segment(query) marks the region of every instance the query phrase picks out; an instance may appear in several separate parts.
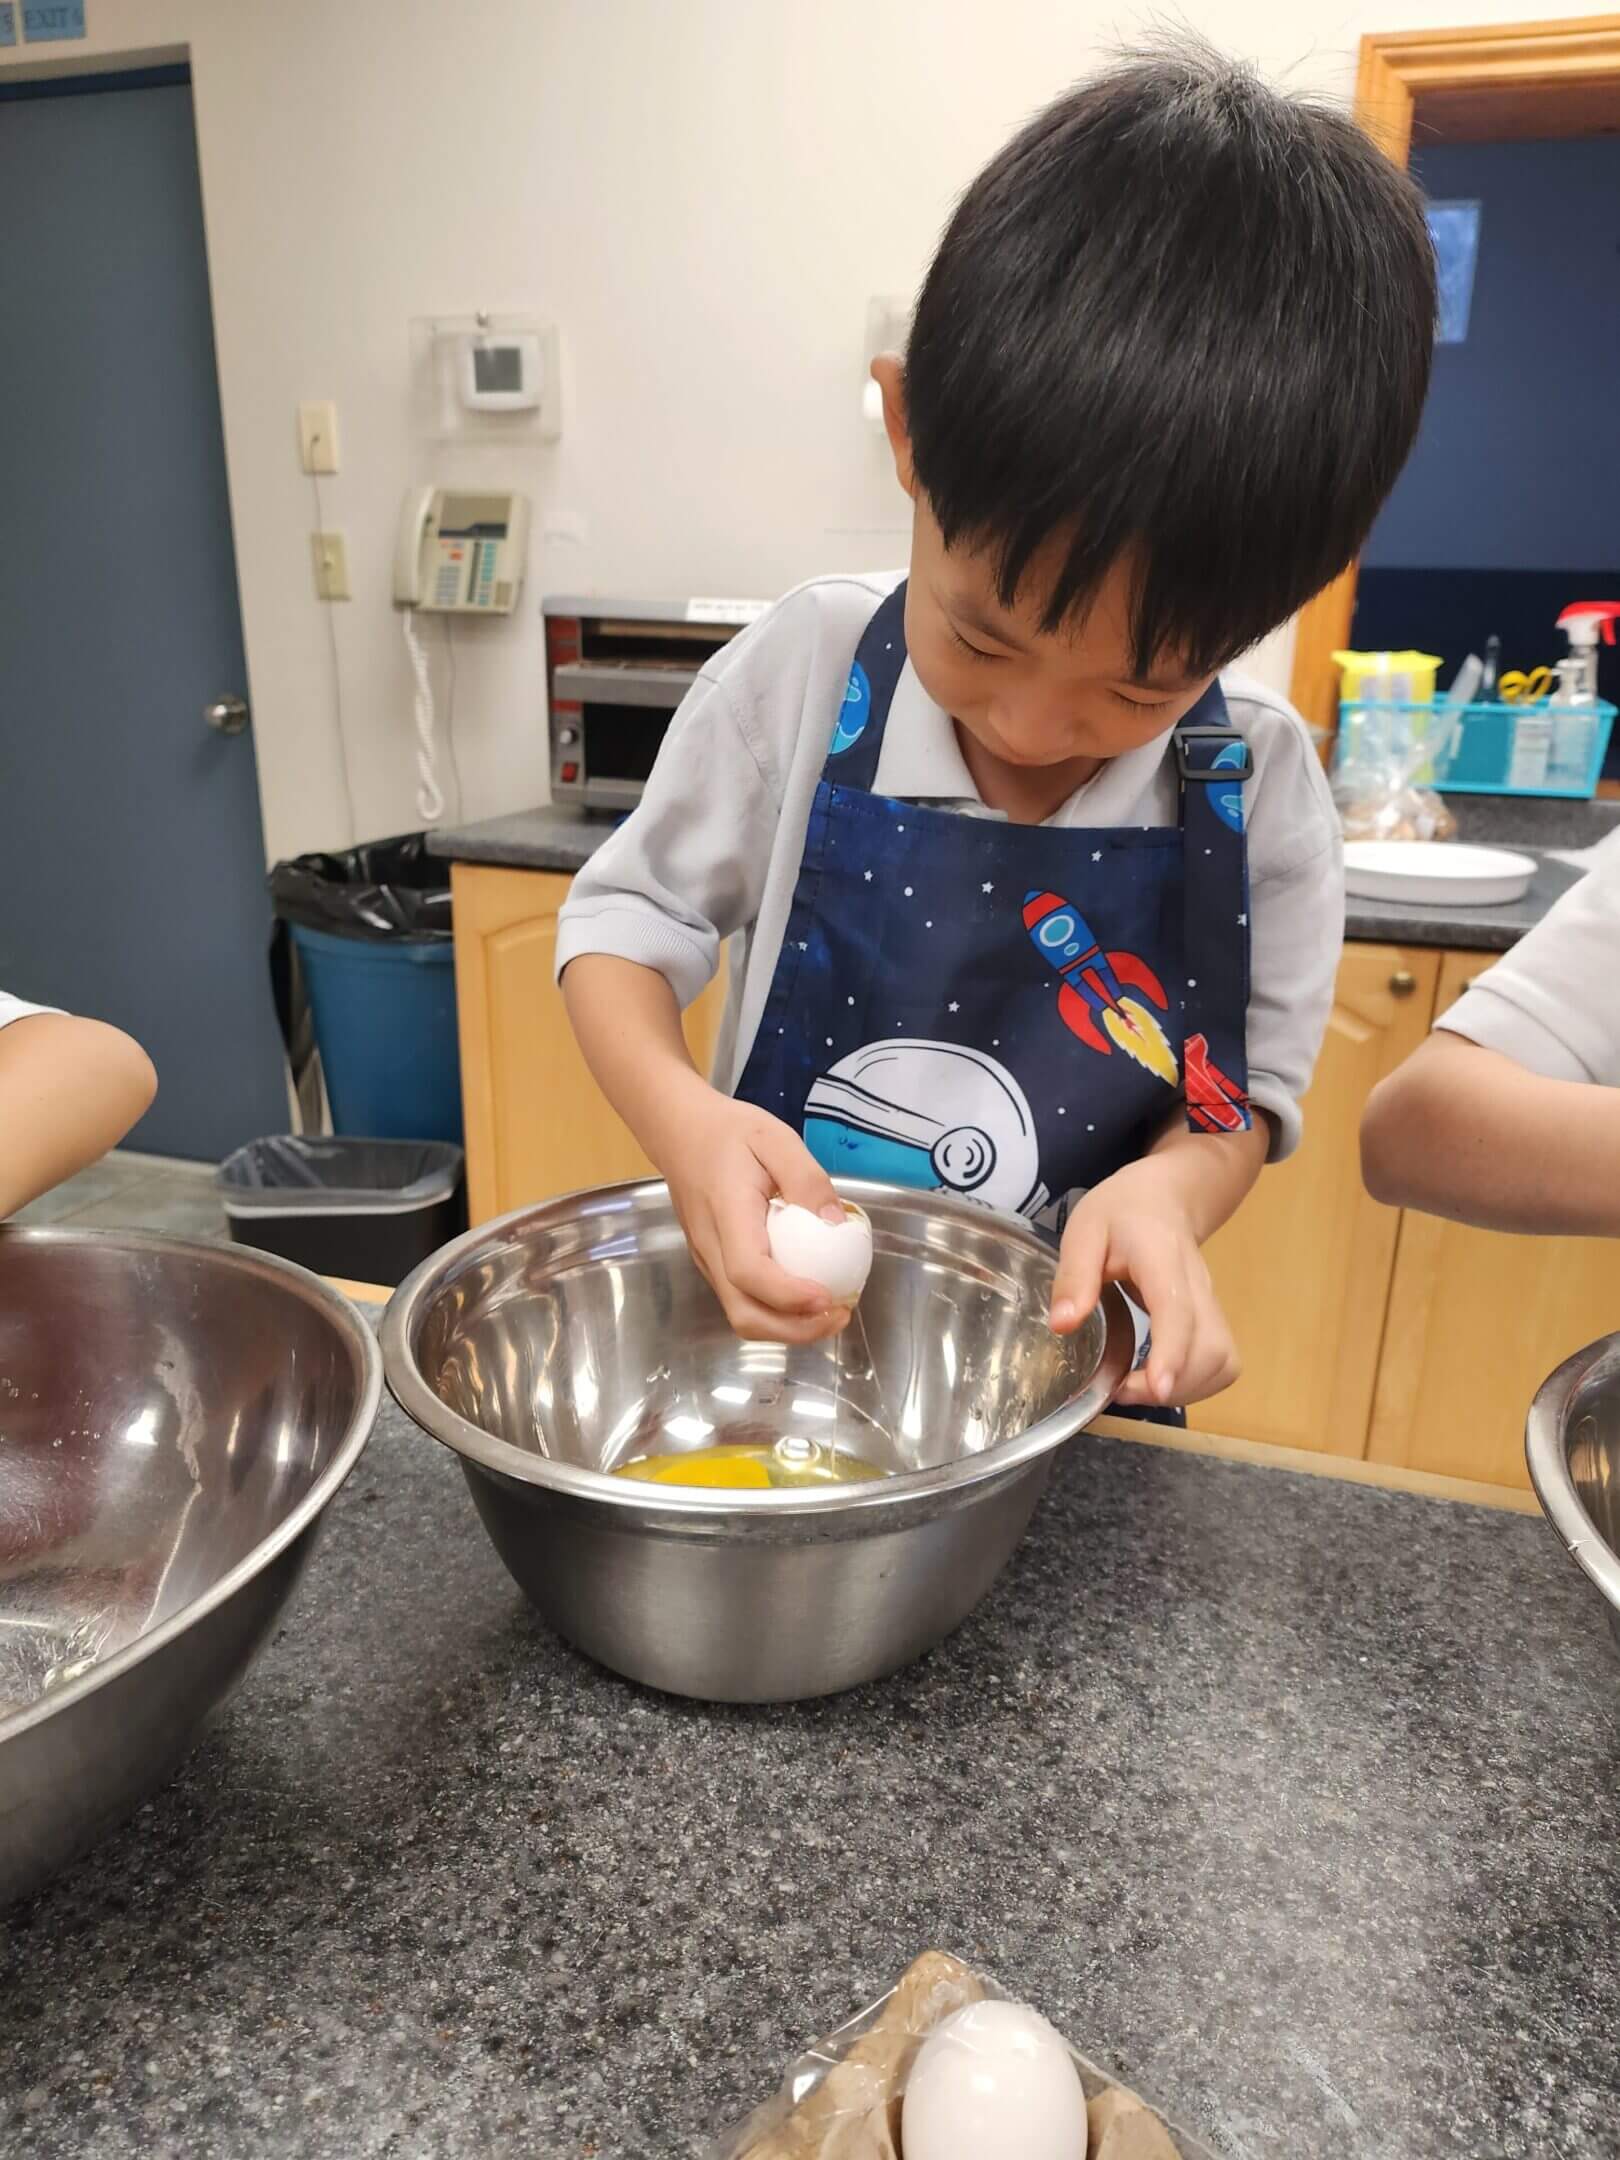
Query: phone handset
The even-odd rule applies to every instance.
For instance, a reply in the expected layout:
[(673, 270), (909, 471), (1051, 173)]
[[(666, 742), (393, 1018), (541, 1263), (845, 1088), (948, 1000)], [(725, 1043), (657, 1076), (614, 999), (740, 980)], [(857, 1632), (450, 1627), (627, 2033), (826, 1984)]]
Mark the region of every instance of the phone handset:
[(429, 534), (434, 525), (439, 491), (430, 487), (409, 489), (402, 507), (397, 538), (393, 580), (394, 603), (401, 608), (404, 639), (415, 684), (414, 721), (418, 741), (417, 758), (419, 781), (416, 806), (425, 825), (436, 824), (443, 816), (445, 804), (438, 777), (434, 705), (428, 659), (415, 629), (415, 612), (422, 602), (423, 566), (429, 554)]
[(430, 526), (433, 522), (436, 490), (430, 487), (408, 489), (401, 513), (397, 537), (393, 577), (393, 596), (395, 604), (407, 608), (419, 607), (422, 599), (423, 569)]

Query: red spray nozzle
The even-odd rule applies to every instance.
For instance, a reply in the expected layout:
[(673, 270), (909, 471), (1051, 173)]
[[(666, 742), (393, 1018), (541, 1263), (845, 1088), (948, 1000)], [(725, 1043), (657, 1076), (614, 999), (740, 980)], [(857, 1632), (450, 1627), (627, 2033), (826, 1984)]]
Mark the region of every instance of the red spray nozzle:
[(1594, 623), (1605, 644), (1612, 647), (1615, 643), (1615, 620), (1620, 617), (1620, 601), (1573, 602), (1561, 612), (1557, 619), (1558, 627), (1567, 627), (1574, 620), (1588, 620)]

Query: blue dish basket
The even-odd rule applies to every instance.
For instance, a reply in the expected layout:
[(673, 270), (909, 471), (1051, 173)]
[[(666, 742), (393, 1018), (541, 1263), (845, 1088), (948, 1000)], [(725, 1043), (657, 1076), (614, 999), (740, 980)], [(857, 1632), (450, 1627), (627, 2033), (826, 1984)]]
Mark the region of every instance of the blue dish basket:
[[(1518, 703), (1476, 702), (1461, 708), (1457, 737), (1445, 759), (1421, 767), (1414, 780), (1449, 793), (1477, 793), (1588, 799), (1594, 796), (1601, 778), (1617, 707), (1601, 700), (1582, 706), (1554, 706), (1545, 701)], [(1415, 701), (1343, 700), (1334, 758), (1336, 771), (1385, 749), (1399, 753), (1427, 732), (1438, 733), (1450, 710), (1443, 698)], [(1544, 773), (1538, 744), (1550, 721)]]

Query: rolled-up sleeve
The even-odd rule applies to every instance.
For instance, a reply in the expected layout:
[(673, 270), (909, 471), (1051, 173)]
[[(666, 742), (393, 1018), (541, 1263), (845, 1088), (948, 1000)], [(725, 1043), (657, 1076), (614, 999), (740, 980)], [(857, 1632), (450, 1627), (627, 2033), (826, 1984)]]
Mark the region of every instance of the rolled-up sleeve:
[(665, 975), (682, 1007), (690, 1004), (716, 975), (722, 945), (733, 932), (755, 921), (763, 895), (781, 808), (722, 683), (700, 677), (672, 721), (639, 805), (576, 876), (558, 923), (557, 974), (583, 955), (602, 954), (635, 962)]
[(1282, 1161), (1297, 1148), (1304, 1127), (1300, 1104), (1309, 1085), (1332, 1007), (1345, 921), (1342, 852), (1336, 839), (1301, 864), (1256, 883), (1251, 892), (1252, 938), (1248, 1041), (1251, 1101), (1273, 1119), (1274, 1135), (1270, 1160)]
[(1273, 1122), (1271, 1161), (1282, 1161), (1297, 1148), (1303, 1129), (1301, 1102), (1309, 1086), (1333, 1004), (1345, 930), (1343, 851), (1339, 822), (1324, 772), (1303, 726), (1290, 715), (1286, 727), (1273, 729), (1250, 817), (1250, 989), (1247, 1036), (1251, 1101)]

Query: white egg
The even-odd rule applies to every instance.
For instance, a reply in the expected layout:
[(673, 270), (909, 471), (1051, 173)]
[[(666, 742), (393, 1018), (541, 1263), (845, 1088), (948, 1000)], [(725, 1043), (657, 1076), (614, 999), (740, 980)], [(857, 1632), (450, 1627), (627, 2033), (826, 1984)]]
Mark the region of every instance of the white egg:
[(817, 1212), (773, 1198), (768, 1207), (767, 1234), (771, 1256), (789, 1274), (821, 1284), (835, 1299), (851, 1305), (859, 1298), (872, 1267), (873, 1239), (870, 1221), (861, 1209), (845, 1202), (846, 1218), (841, 1224), (823, 1221)]
[(987, 1999), (945, 2018), (921, 2047), (910, 2074), (902, 2107), (902, 2150), (909, 2160), (1084, 2160), (1088, 2139), (1086, 2103), (1077, 2070), (1062, 2037), (1034, 2010), (1019, 2004)]

